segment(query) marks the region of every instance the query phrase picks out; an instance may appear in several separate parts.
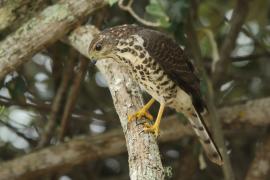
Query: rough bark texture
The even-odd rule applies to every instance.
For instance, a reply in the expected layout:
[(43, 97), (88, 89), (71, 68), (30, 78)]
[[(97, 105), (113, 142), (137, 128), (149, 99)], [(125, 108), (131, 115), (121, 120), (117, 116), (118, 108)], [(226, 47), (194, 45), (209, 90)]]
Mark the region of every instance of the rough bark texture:
[(29, 18), (32, 17), (38, 12), (47, 6), (51, 2), (48, 0), (34, 0), (36, 1), (28, 0), (11, 0), (7, 1), (3, 1), (2, 5), (0, 1), (0, 32), (3, 37), (3, 31), (7, 30), (8, 28), (11, 32), (12, 31), (16, 29)]
[[(30, 177), (34, 179), (45, 173), (60, 172), (60, 171), (64, 172), (69, 169), (84, 162), (91, 161), (112, 156), (126, 152), (126, 142), (122, 130), (118, 129), (100, 135), (92, 136), (88, 136), (79, 138), (75, 138), (65, 143), (49, 147), (23, 156), (7, 162), (0, 164), (0, 174), (1, 180), (20, 179), (25, 179), (29, 180)], [(185, 136), (193, 136), (194, 134), (189, 126), (185, 126), (178, 120), (173, 117), (166, 119), (167, 123), (162, 123), (162, 131), (161, 135), (159, 139), (162, 142), (173, 141), (184, 137)]]
[(27, 22), (11, 35), (6, 38), (5, 40), (0, 43), (0, 80), (9, 72), (16, 69), (18, 66), (27, 61), (30, 56), (42, 49), (46, 46), (54, 42), (63, 36), (81, 19), (86, 17), (90, 13), (99, 8), (105, 4), (103, 0), (94, 0), (90, 1), (86, 0), (67, 0), (48, 7), (42, 11), (39, 15), (33, 18)]
[(270, 102), (270, 98), (268, 97), (269, 98), (264, 98), (260, 99), (247, 101), (247, 102), (242, 104), (225, 107), (221, 109), (220, 109), (219, 113), (221, 120), (225, 123), (230, 123), (234, 122), (243, 123), (248, 123), (252, 125), (258, 125), (269, 124), (270, 110), (269, 112)]
[(48, 173), (49, 172), (60, 172), (65, 170), (69, 168), (84, 162), (88, 160), (94, 160), (98, 158), (105, 157), (109, 155), (118, 154), (125, 151), (125, 145), (123, 136), (120, 135), (120, 131), (114, 131), (109, 133), (101, 135), (104, 138), (100, 138), (100, 136), (88, 137), (81, 139), (75, 139), (67, 143), (43, 149), (39, 151), (24, 156), (8, 162), (2, 163), (0, 166), (0, 179), (3, 180), (24, 179), (22, 180), (36, 179), (40, 176)]
[[(153, 180), (157, 179), (161, 180), (164, 179), (164, 170), (161, 161), (158, 147), (156, 139), (153, 134), (143, 132), (143, 127), (142, 120), (138, 121), (134, 121), (131, 123), (127, 123), (128, 115), (133, 113), (140, 109), (143, 105), (143, 100), (138, 85), (134, 82), (132, 80), (128, 74), (127, 70), (119, 65), (111, 59), (103, 60), (97, 63), (97, 67), (102, 73), (106, 79), (113, 99), (114, 104), (122, 126), (126, 141), (129, 158), (129, 162), (130, 180)], [(87, 52), (92, 39), (93, 31), (98, 31), (92, 28), (94, 27), (86, 26), (77, 29), (76, 31), (69, 36), (70, 44), (73, 46), (83, 54), (88, 56)]]

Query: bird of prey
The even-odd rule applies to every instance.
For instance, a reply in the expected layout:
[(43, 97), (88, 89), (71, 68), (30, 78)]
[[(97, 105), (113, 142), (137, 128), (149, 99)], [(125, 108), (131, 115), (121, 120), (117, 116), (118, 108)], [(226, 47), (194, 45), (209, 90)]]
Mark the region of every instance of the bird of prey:
[(98, 60), (108, 58), (117, 62), (126, 67), (135, 81), (148, 93), (153, 97), (141, 110), (128, 117), (130, 121), (137, 118), (145, 117), (151, 120), (153, 116), (147, 111), (156, 100), (160, 103), (159, 111), (154, 126), (146, 123), (144, 130), (148, 132), (152, 132), (157, 136), (159, 132), (159, 126), (165, 106), (172, 108), (186, 116), (199, 139), (207, 155), (211, 161), (219, 165), (223, 164), (222, 157), (209, 133), (204, 123), (201, 114), (207, 109), (201, 97), (200, 90), (200, 82), (194, 71), (194, 67), (179, 45), (172, 39), (163, 33), (157, 31), (134, 25), (122, 25), (106, 29), (95, 36), (89, 47), (89, 54), (91, 61), (95, 63)]

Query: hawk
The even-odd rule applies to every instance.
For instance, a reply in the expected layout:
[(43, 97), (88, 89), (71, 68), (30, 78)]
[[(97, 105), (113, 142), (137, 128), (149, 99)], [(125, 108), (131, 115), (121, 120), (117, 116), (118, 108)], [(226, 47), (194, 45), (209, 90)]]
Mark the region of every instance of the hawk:
[(208, 130), (203, 121), (201, 113), (207, 109), (201, 97), (200, 90), (200, 82), (194, 71), (194, 67), (177, 43), (162, 32), (157, 31), (134, 25), (121, 25), (115, 27), (109, 28), (96, 35), (90, 45), (89, 50), (89, 54), (91, 61), (95, 63), (99, 59), (109, 58), (125, 66), (135, 81), (148, 93), (153, 97), (141, 110), (128, 117), (130, 121), (137, 118), (145, 117), (152, 120), (152, 115), (147, 111), (156, 100), (160, 103), (159, 111), (154, 126), (146, 123), (144, 130), (148, 132), (152, 132), (157, 136), (159, 132), (159, 126), (165, 106), (175, 109), (178, 112), (183, 113), (187, 118), (199, 139), (207, 155), (211, 161), (219, 165), (223, 164), (222, 157), (210, 135)]

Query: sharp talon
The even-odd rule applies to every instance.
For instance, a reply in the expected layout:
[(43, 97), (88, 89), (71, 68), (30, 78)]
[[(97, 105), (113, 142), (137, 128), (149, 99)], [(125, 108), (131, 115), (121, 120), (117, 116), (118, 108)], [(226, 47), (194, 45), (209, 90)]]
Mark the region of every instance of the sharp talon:
[(132, 122), (130, 121), (134, 120), (134, 118), (137, 118), (133, 115), (129, 115), (128, 118), (128, 122)]
[(147, 118), (149, 120), (153, 120), (153, 117), (149, 112), (145, 111), (145, 114), (142, 115)]
[(133, 114), (128, 116), (128, 120), (129, 122), (138, 118), (138, 119), (142, 119), (140, 118), (144, 117), (149, 120), (153, 120), (153, 116), (143, 108), (137, 112)]
[(152, 126), (147, 123), (144, 124), (145, 128), (144, 126), (144, 131), (147, 132), (154, 133), (155, 137), (158, 137), (159, 135), (159, 128), (158, 127), (154, 125)]
[(144, 123), (144, 128), (150, 128), (152, 126), (150, 124), (146, 123)]

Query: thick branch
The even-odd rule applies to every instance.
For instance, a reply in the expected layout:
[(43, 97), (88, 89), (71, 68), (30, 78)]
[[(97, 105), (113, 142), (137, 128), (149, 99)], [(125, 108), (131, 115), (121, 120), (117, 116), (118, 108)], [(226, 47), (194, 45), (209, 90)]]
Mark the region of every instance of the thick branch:
[[(64, 171), (74, 166), (85, 162), (116, 155), (126, 151), (125, 142), (122, 131), (118, 129), (110, 132), (95, 136), (90, 136), (78, 139), (76, 138), (66, 143), (46, 148), (36, 152), (22, 156), (22, 157), (0, 164), (0, 176), (4, 180), (14, 179), (19, 178), (36, 177), (44, 173)], [(270, 113), (265, 111), (269, 106), (270, 102), (270, 98), (266, 98), (259, 100), (251, 101), (245, 104), (222, 108), (219, 112), (225, 124), (233, 124), (241, 122), (253, 125), (254, 124), (264, 126), (270, 124)], [(159, 139), (162, 142), (173, 141), (184, 137), (193, 135), (191, 128), (182, 124), (178, 116), (170, 116), (162, 121), (161, 128), (161, 135)], [(241, 112), (248, 115), (249, 109), (257, 110), (256, 114), (264, 114), (264, 116), (254, 117), (253, 119), (248, 116), (239, 116), (232, 120), (229, 118), (236, 117)]]
[(3, 4), (0, 4), (0, 32), (8, 28), (12, 30), (16, 29), (18, 27), (29, 18), (38, 12), (45, 7), (50, 3), (49, 0), (34, 0), (36, 1), (28, 0), (13, 0), (11, 1), (4, 1)]
[[(0, 166), (0, 177), (5, 177), (5, 179), (14, 179), (18, 177), (22, 177), (37, 176), (45, 172), (53, 172), (63, 170), (82, 163), (88, 161), (115, 155), (125, 151), (125, 141), (123, 137), (123, 133), (119, 130), (110, 132), (94, 137), (87, 137), (81, 140), (75, 139), (67, 143), (47, 148), (8, 162), (2, 163)], [(218, 112), (225, 124), (238, 123), (238, 122), (247, 123), (254, 125), (265, 125), (270, 123), (269, 119), (270, 115), (268, 108), (270, 105), (270, 98), (263, 99), (251, 101), (244, 104), (227, 107), (220, 109)], [(161, 134), (160, 141), (165, 142), (163, 141), (175, 140), (188, 135), (188, 136), (192, 135), (192, 131), (189, 127), (182, 125), (180, 121), (176, 119), (176, 115), (164, 120), (161, 127)], [(97, 30), (88, 26), (76, 29), (69, 37), (69, 41), (74, 43), (71, 44), (83, 54), (87, 56), (87, 49), (83, 48), (91, 41), (91, 34), (95, 32), (97, 33)], [(118, 106), (115, 106), (119, 112), (119, 107), (123, 109), (122, 113), (119, 113), (126, 135), (140, 127), (134, 127), (135, 123), (132, 124), (127, 131), (126, 117), (127, 113), (125, 113), (126, 109), (132, 109), (135, 107), (129, 102), (130, 98), (123, 97), (122, 101), (119, 97), (119, 102), (115, 102)], [(111, 83), (114, 83), (115, 92), (112, 91), (113, 96), (120, 95), (117, 91), (121, 90), (120, 84), (124, 85), (130, 83), (121, 83), (116, 75)], [(119, 103), (123, 103), (124, 99), (128, 106), (120, 106)], [(86, 41), (76, 41), (77, 37), (84, 39)], [(146, 134), (141, 133), (142, 139)], [(128, 139), (128, 146), (132, 145)], [(108, 73), (112, 73), (114, 71), (108, 71)], [(145, 146), (149, 146), (148, 141)], [(131, 153), (131, 148), (129, 150)]]
[(270, 120), (269, 121), (270, 113), (269, 109), (270, 105), (270, 97), (266, 98), (254, 100), (247, 101), (246, 103), (232, 106), (230, 106), (220, 109), (218, 112), (222, 121), (225, 123), (248, 123), (252, 125), (258, 126), (259, 125), (264, 125), (269, 124)]
[[(143, 125), (141, 121), (134, 121), (131, 123), (127, 123), (128, 115), (133, 113), (138, 110), (143, 106), (143, 102), (141, 94), (137, 84), (132, 81), (126, 68), (121, 67), (111, 59), (103, 60), (97, 63), (97, 66), (107, 80), (114, 104), (120, 120), (124, 133), (129, 156), (129, 161), (130, 179), (142, 180), (146, 179), (150, 180), (153, 179), (164, 179), (164, 172), (159, 153), (157, 142), (153, 134), (145, 133), (143, 130)], [(69, 37), (69, 43), (79, 51), (86, 56), (88, 56), (88, 51), (89, 45), (93, 37), (93, 33), (98, 31), (90, 26), (87, 26), (76, 29)]]
[(9, 36), (3, 41), (0, 44), (0, 79), (2, 79), (5, 75), (11, 71), (16, 70), (17, 67), (27, 61), (29, 57), (43, 48), (48, 45), (54, 42), (63, 36), (81, 19), (84, 18), (92, 12), (105, 4), (103, 0), (66, 0), (49, 7), (42, 11), (38, 16), (33, 18), (19, 28), (16, 32)]

